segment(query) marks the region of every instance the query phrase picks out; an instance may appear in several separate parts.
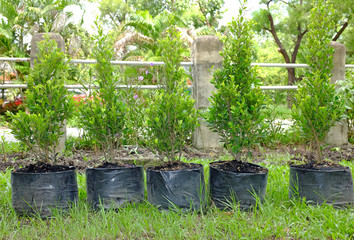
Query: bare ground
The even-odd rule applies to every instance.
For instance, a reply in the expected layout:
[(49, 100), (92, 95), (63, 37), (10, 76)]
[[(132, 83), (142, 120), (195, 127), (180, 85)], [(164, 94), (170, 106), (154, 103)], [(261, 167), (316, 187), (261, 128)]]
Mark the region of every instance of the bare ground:
[[(83, 172), (88, 167), (94, 167), (102, 164), (105, 160), (102, 153), (89, 150), (75, 150), (63, 156), (56, 158), (55, 164), (74, 166), (79, 172)], [(276, 149), (264, 148), (252, 150), (252, 154), (253, 158), (252, 162), (257, 163), (265, 161), (266, 155), (283, 154), (289, 154), (291, 160), (283, 164), (292, 164), (306, 160), (314, 159), (314, 155), (304, 146), (280, 146)], [(138, 165), (151, 166), (159, 164), (159, 160), (157, 156), (148, 149), (130, 146), (125, 146), (123, 149), (116, 152), (116, 162), (121, 161), (127, 163), (134, 163)], [(0, 154), (0, 171), (4, 171), (9, 168), (19, 168), (19, 167), (35, 163), (34, 156), (26, 152), (24, 153)], [(183, 156), (187, 159), (202, 159), (200, 158), (218, 160), (223, 156), (223, 159), (228, 158), (231, 160), (231, 156), (223, 149), (216, 149), (200, 150), (190, 147), (186, 147), (183, 152)], [(327, 147), (323, 151), (324, 158), (329, 159), (334, 162), (338, 162), (343, 160), (352, 161), (354, 160), (354, 145), (348, 145), (338, 148), (331, 148)]]

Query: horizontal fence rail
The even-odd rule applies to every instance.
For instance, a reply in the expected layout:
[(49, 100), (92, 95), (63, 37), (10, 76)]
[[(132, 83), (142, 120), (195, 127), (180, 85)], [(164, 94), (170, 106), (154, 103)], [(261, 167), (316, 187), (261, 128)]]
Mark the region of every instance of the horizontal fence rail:
[[(146, 89), (159, 89), (163, 86), (159, 85), (117, 85), (116, 88), (129, 89), (127, 88)], [(27, 88), (27, 84), (0, 84), (0, 89), (25, 89)], [(66, 85), (64, 86), (68, 89), (91, 89), (98, 88), (98, 85)], [(191, 88), (191, 86), (188, 87)]]
[[(118, 65), (137, 66), (160, 66), (164, 65), (164, 62), (154, 62), (134, 61), (111, 61), (111, 64), (114, 65)], [(30, 62), (31, 58), (14, 58), (4, 57), (0, 57), (0, 61), (15, 62)], [(96, 60), (84, 59), (74, 59), (70, 60), (70, 63), (81, 64), (96, 64), (97, 62)], [(193, 66), (193, 62), (181, 62), (181, 66)]]
[[(305, 68), (309, 66), (306, 64), (302, 64), (276, 63), (251, 63), (252, 66), (265, 67), (271, 67), (292, 68)], [(155, 62), (133, 61), (112, 61), (110, 62), (114, 65), (118, 65), (139, 66), (160, 66), (164, 65), (164, 62)], [(30, 62), (31, 58), (20, 58), (4, 57), (0, 57), (0, 61), (17, 62)], [(94, 64), (98, 62), (95, 60), (73, 59), (69, 62), (77, 64)], [(194, 66), (193, 62), (181, 62), (181, 66)], [(346, 64), (345, 67), (348, 68), (354, 68), (354, 64)]]
[[(146, 89), (159, 89), (163, 86), (159, 85), (117, 85), (116, 88), (129, 89), (127, 88)], [(261, 86), (259, 87), (263, 90), (295, 90), (299, 87), (295, 86)], [(0, 84), (0, 89), (26, 89), (28, 85), (24, 84)], [(64, 86), (68, 89), (89, 89), (98, 88), (98, 86), (96, 85), (66, 85)], [(192, 86), (188, 86), (188, 88), (192, 88)]]
[[(111, 61), (112, 65), (138, 66), (163, 66), (164, 62), (125, 61)], [(309, 66), (306, 64), (299, 64), (277, 63), (252, 63), (251, 66), (266, 67), (294, 68), (305, 68)], [(116, 88), (121, 88), (125, 89), (129, 88), (150, 89), (158, 89), (162, 87), (158, 85), (117, 85)], [(263, 90), (295, 90), (299, 87), (295, 86), (261, 86), (260, 88)], [(0, 84), (0, 89), (27, 89), (27, 84)], [(4, 57), (0, 57), (0, 61), (13, 62), (30, 62), (32, 58), (22, 58)], [(98, 62), (96, 60), (72, 59), (69, 63), (80, 64), (94, 64)], [(78, 85), (66, 85), (65, 87), (69, 89), (87, 89), (98, 88), (94, 85), (84, 85), (86, 86)], [(191, 67), (194, 66), (194, 62), (181, 62), (181, 66)], [(348, 68), (354, 68), (354, 64), (346, 64), (345, 67)], [(191, 88), (191, 86), (188, 87)]]

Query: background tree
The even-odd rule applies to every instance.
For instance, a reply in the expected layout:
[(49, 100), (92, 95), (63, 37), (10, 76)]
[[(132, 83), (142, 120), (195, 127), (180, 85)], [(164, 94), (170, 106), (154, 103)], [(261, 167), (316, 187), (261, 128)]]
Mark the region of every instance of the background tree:
[(123, 23), (135, 12), (133, 4), (135, 5), (137, 1), (135, 0), (100, 0), (102, 1), (98, 1), (99, 5), (99, 9), (101, 14), (100, 16), (101, 18), (104, 22), (106, 24), (112, 28), (116, 29), (120, 29), (121, 28)]
[(165, 10), (171, 13), (175, 13), (176, 15), (180, 15), (184, 13), (191, 5), (193, 0), (163, 0), (165, 1), (157, 0), (152, 0), (148, 1), (142, 0), (136, 0), (136, 10), (148, 10), (153, 17), (157, 16), (158, 15)]
[(131, 20), (125, 23), (124, 27), (124, 31), (118, 38), (115, 44), (115, 48), (120, 57), (124, 59), (136, 60), (155, 61), (160, 60), (161, 54), (161, 49), (158, 44), (158, 41), (170, 27), (175, 26), (177, 30), (181, 33), (182, 40), (190, 46), (192, 43), (195, 36), (193, 31), (186, 24), (182, 18), (172, 13), (165, 11), (154, 17), (151, 16), (148, 11), (140, 11), (134, 16), (132, 16)]
[(67, 0), (63, 1), (53, 0), (37, 1), (23, 0), (0, 0), (0, 13), (5, 19), (1, 27), (5, 30), (11, 29), (12, 32), (7, 31), (7, 36), (12, 36), (12, 40), (17, 42), (18, 47), (23, 52), (27, 50), (27, 45), (24, 41), (24, 39), (28, 34), (33, 35), (39, 32), (45, 32), (45, 30), (61, 34), (60, 33), (68, 23), (68, 18), (73, 14), (68, 11), (63, 11), (66, 7), (74, 4), (79, 6), (80, 0)]
[[(196, 5), (198, 6), (199, 10), (202, 15), (201, 22), (202, 20), (202, 24), (210, 28), (214, 28), (218, 27), (219, 23), (219, 20), (223, 18), (222, 14), (225, 12), (220, 9), (224, 6), (225, 2), (224, 0), (196, 0)], [(195, 25), (193, 26), (197, 27), (199, 26)]]
[(98, 1), (102, 20), (104, 20), (108, 28), (115, 28), (117, 39), (115, 46), (118, 58), (134, 60), (157, 60), (160, 56), (157, 45), (157, 41), (166, 30), (170, 27), (170, 19), (173, 19), (173, 25), (177, 26), (182, 35), (182, 39), (190, 45), (197, 33), (202, 34), (215, 34), (219, 21), (222, 17), (222, 13), (221, 9), (224, 4), (224, 0), (192, 0), (174, 1), (176, 0), (160, 1), (126, 0), (115, 0), (111, 1), (105, 0)]
[[(282, 55), (285, 63), (296, 63), (301, 45), (308, 31), (309, 17), (309, 12), (313, 5), (313, 0), (289, 0), (285, 1), (271, 0), (261, 0), (261, 3), (265, 5), (266, 9), (261, 9), (253, 13), (253, 18), (256, 23), (255, 30), (263, 35), (267, 34), (271, 34), (278, 49), (277, 51)], [(337, 0), (323, 2), (325, 4), (333, 3), (336, 10), (335, 14), (331, 16), (335, 22), (334, 28), (330, 30), (334, 41), (338, 40), (346, 29), (351, 24), (353, 6), (352, 1), (348, 0), (341, 1)], [(294, 68), (287, 68), (288, 76), (288, 85), (294, 85), (296, 81), (300, 79), (296, 77)], [(288, 98), (288, 102), (290, 103), (292, 99)], [(285, 10), (287, 14), (283, 14)]]
[[(65, 8), (71, 5), (80, 5), (80, 0), (66, 0), (62, 1), (56, 0), (0, 0), (0, 14), (3, 18), (0, 24), (0, 55), (12, 57), (29, 57), (29, 41), (24, 41), (39, 32), (44, 32), (48, 31), (58, 33), (62, 35), (66, 41), (71, 38), (76, 34), (77, 35), (79, 30), (84, 31), (79, 26), (75, 26), (70, 20), (72, 13)], [(22, 79), (21, 75), (25, 75), (28, 73), (29, 65), (28, 63), (15, 63), (15, 68), (17, 71), (17, 75)]]

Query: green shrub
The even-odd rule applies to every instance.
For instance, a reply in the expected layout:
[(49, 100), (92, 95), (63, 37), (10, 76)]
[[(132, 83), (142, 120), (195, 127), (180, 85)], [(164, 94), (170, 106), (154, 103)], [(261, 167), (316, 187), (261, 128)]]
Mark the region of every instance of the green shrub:
[(124, 95), (122, 91), (116, 89), (115, 86), (118, 82), (118, 75), (114, 72), (114, 68), (110, 62), (114, 56), (113, 45), (110, 41), (110, 34), (103, 34), (103, 28), (97, 22), (98, 28), (98, 32), (93, 38), (94, 46), (92, 50), (92, 53), (97, 62), (94, 67), (95, 73), (90, 77), (95, 77), (95, 81), (98, 85), (98, 88), (90, 89), (90, 95), (86, 100), (81, 102), (79, 110), (80, 117), (80, 125), (95, 143), (99, 144), (103, 150), (106, 161), (114, 160), (115, 156), (115, 149), (119, 147), (120, 141), (126, 130), (126, 116), (127, 106), (124, 99)]
[(162, 60), (165, 64), (162, 73), (162, 78), (160, 83), (161, 89), (157, 90), (152, 99), (148, 101), (148, 107), (146, 111), (146, 116), (147, 134), (150, 138), (148, 143), (151, 148), (157, 151), (161, 159), (167, 158), (169, 161), (180, 160), (183, 146), (185, 145), (187, 140), (191, 135), (197, 123), (197, 112), (194, 107), (194, 100), (190, 97), (186, 83), (186, 73), (179, 63), (183, 60), (182, 55), (186, 51), (186, 47), (180, 38), (180, 34), (175, 27), (170, 27), (165, 38), (159, 41), (159, 45), (162, 50)]
[(256, 76), (256, 69), (250, 65), (254, 58), (254, 52), (252, 38), (251, 24), (244, 16), (245, 8), (243, 4), (240, 9), (238, 18), (230, 23), (228, 27), (229, 33), (223, 40), (224, 47), (221, 56), (223, 57), (222, 68), (218, 69), (214, 72), (212, 82), (215, 86), (216, 90), (213, 94), (210, 100), (211, 104), (205, 115), (206, 120), (212, 130), (218, 133), (225, 147), (232, 155), (234, 159), (241, 160), (241, 155), (243, 150), (247, 149), (247, 153), (250, 154), (250, 147), (257, 142), (263, 134), (263, 123), (264, 117), (261, 111), (265, 105), (266, 98), (259, 87), (260, 83)]
[(65, 120), (70, 116), (73, 111), (73, 104), (67, 96), (68, 94), (67, 90), (64, 86), (65, 80), (67, 76), (68, 65), (65, 59), (65, 55), (61, 50), (57, 48), (57, 43), (53, 40), (49, 40), (49, 35), (45, 35), (45, 40), (38, 43), (39, 52), (33, 68), (27, 78), (28, 89), (25, 94), (25, 106), (27, 107), (28, 113), (24, 111), (20, 111), (16, 114), (8, 113), (12, 120), (9, 125), (15, 137), (29, 148), (35, 154), (37, 159), (47, 162), (51, 159), (55, 160), (57, 153), (56, 147), (63, 132), (62, 130)]
[(321, 150), (321, 144), (330, 129), (335, 123), (341, 119), (344, 111), (343, 103), (336, 93), (334, 84), (331, 84), (331, 70), (333, 66), (333, 47), (331, 47), (331, 38), (330, 31), (334, 26), (334, 21), (330, 18), (334, 13), (333, 5), (324, 4), (322, 0), (317, 3), (317, 5), (311, 11), (310, 17), (312, 21), (309, 25), (308, 40), (305, 47), (308, 53), (305, 58), (309, 67), (303, 79), (295, 96), (296, 100), (292, 110), (292, 115), (295, 122), (301, 129), (305, 139), (315, 146), (317, 155), (315, 161), (322, 161)]

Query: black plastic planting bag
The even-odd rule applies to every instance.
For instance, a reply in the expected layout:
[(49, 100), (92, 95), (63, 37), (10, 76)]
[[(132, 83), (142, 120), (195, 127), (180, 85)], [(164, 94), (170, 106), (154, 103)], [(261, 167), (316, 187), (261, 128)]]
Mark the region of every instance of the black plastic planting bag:
[[(211, 198), (217, 207), (221, 209), (226, 209), (231, 207), (235, 203), (239, 204), (239, 205), (242, 210), (248, 210), (256, 204), (258, 198), (262, 201), (265, 195), (266, 191), (267, 181), (268, 175), (268, 171), (259, 173), (239, 173), (228, 171), (221, 170), (211, 164), (210, 165), (210, 177), (209, 182)], [(262, 168), (260, 165), (251, 164), (259, 167)]]
[(351, 172), (349, 168), (344, 169), (331, 169), (321, 170), (300, 168), (295, 166), (290, 166), (290, 181), (289, 196), (290, 198), (294, 197), (305, 198), (307, 202), (317, 204), (332, 204), (335, 206), (343, 206), (354, 203), (353, 182)]
[(15, 211), (21, 215), (38, 215), (42, 217), (50, 217), (55, 209), (66, 211), (72, 203), (77, 201), (78, 197), (78, 189), (75, 169), (66, 171), (43, 173), (33, 173), (13, 172), (11, 173), (12, 195), (12, 204)]
[(97, 209), (101, 207), (105, 209), (122, 207), (125, 203), (140, 202), (144, 197), (144, 187), (143, 168), (140, 166), (133, 166), (131, 167), (103, 168), (90, 168), (86, 169), (87, 197), (88, 202), (92, 208)]
[(165, 171), (153, 170), (148, 168), (146, 171), (147, 179), (147, 196), (149, 202), (163, 209), (178, 207), (179, 209), (186, 210), (193, 210), (197, 211), (200, 210), (205, 199), (205, 188), (203, 166), (200, 164), (194, 164), (196, 168), (183, 170)]

